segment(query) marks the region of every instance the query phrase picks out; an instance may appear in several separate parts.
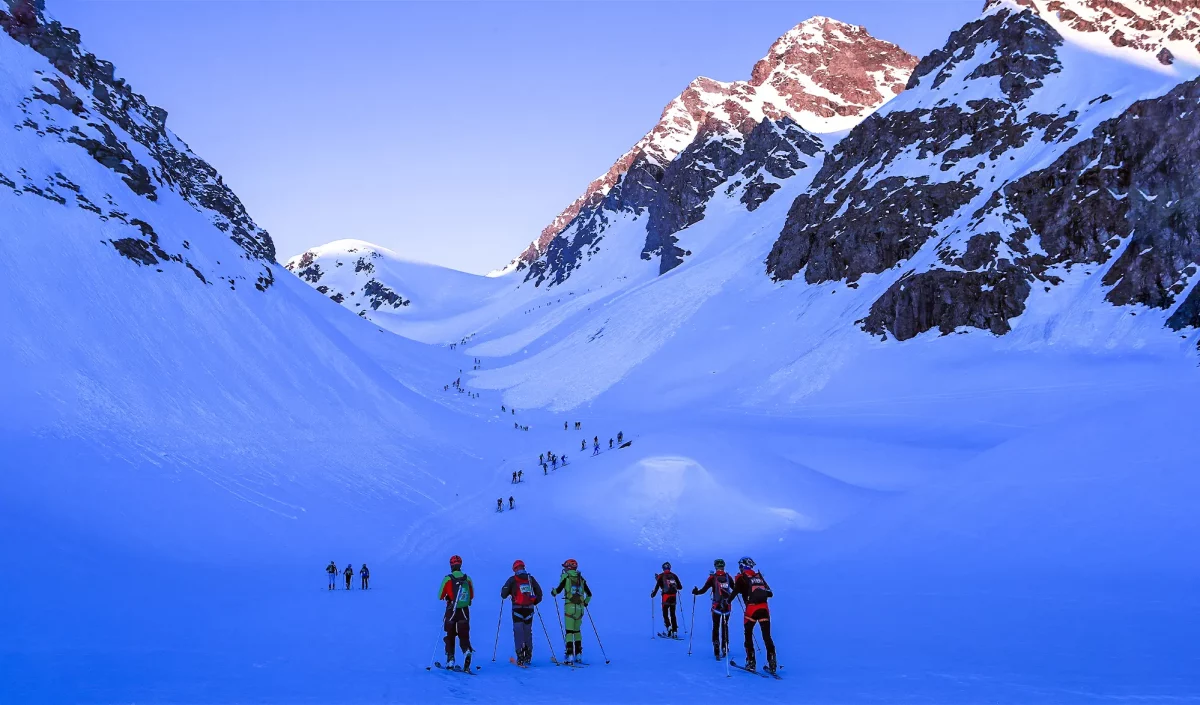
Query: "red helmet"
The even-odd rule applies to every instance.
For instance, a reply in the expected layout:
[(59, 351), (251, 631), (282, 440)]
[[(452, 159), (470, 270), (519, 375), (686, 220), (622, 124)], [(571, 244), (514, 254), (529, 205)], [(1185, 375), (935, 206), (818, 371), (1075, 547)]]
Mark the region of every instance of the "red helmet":
[(512, 566), (512, 571), (517, 572), (525, 569), (525, 564), (522, 560), (518, 559), (519, 560), (515, 560)]
[(461, 566), (463, 562), (462, 558), (458, 555), (454, 555), (450, 558), (449, 562), (451, 566)]
[(569, 570), (574, 570), (578, 569), (578, 562), (574, 559), (567, 559), (562, 565), (563, 568)]

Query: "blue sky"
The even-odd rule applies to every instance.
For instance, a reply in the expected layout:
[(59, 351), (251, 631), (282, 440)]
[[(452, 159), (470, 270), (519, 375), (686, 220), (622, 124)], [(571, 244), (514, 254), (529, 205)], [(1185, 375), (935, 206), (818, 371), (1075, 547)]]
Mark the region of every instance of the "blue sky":
[(815, 14), (858, 24), (920, 56), (943, 44), (948, 33), (980, 14), (984, 0), (817, 0), (790, 2), (538, 2), (518, 3), (110, 1), (47, 0), (50, 14), (81, 31), (87, 49), (117, 64), (117, 71), (152, 102), (169, 110), (168, 125), (223, 174), (258, 222), (273, 234), (281, 259), (330, 240), (352, 236), (385, 245), (408, 257), (475, 272), (501, 267), (524, 247), (552, 217), (655, 123), (664, 105), (699, 74), (722, 80), (743, 80), (779, 34)]

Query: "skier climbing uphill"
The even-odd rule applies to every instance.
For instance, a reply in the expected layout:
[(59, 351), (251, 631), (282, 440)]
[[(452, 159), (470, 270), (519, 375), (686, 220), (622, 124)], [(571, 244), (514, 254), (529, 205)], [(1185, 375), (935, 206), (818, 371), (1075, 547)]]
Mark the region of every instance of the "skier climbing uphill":
[(344, 571), (345, 585), (345, 590), (352, 590), (352, 581), (354, 574), (354, 570), (352, 564), (348, 564)]
[(693, 588), (692, 595), (699, 595), (711, 590), (712, 594), (711, 612), (712, 616), (712, 638), (715, 659), (720, 660), (727, 656), (729, 639), (728, 623), (734, 597), (735, 580), (725, 572), (725, 561), (717, 558), (714, 562), (715, 571), (711, 573), (702, 588)]
[(767, 662), (765, 670), (773, 674), (777, 671), (776, 653), (771, 635), (769, 610), (767, 601), (773, 594), (761, 573), (755, 570), (755, 563), (750, 557), (744, 557), (739, 560), (739, 572), (735, 581), (735, 593), (743, 598), (745, 605), (744, 632), (745, 632), (746, 668), (753, 671), (756, 667), (755, 652), (753, 637), (754, 624), (759, 624), (766, 652)]
[(474, 596), (473, 584), (469, 576), (461, 571), (462, 558), (456, 555), (450, 558), (451, 572), (443, 579), (439, 592), (439, 598), (447, 603), (443, 622), (445, 633), (444, 641), (446, 657), (446, 668), (453, 668), (455, 659), (454, 643), (456, 635), (464, 657), (462, 670), (470, 672), (472, 652), (470, 641), (470, 606)]
[(671, 571), (671, 566), (670, 562), (663, 562), (662, 567), (662, 573), (656, 575), (656, 582), (651, 595), (652, 599), (660, 590), (662, 594), (662, 612), (666, 636), (670, 638), (676, 638), (678, 629), (676, 614), (677, 595), (681, 586), (678, 576)]
[(328, 575), (328, 590), (336, 590), (336, 577), (339, 572), (335, 562), (331, 560), (330, 564), (325, 568)]
[(581, 628), (586, 608), (593, 594), (578, 569), (578, 562), (574, 559), (568, 559), (562, 564), (563, 570), (559, 584), (550, 592), (554, 596), (564, 593), (565, 663), (582, 662)]
[(523, 560), (515, 560), (512, 567), (514, 573), (503, 585), (501, 591), (501, 600), (512, 598), (512, 617), (517, 666), (527, 666), (532, 659), (533, 639), (532, 624), (536, 606), (541, 602), (543, 595), (542, 588), (533, 576), (528, 573)]

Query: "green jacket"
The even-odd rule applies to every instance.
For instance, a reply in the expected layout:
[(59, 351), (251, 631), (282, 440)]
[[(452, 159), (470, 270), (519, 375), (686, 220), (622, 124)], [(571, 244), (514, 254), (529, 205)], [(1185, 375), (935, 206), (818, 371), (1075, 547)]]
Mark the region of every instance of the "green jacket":
[(576, 570), (567, 570), (562, 573), (560, 583), (551, 592), (553, 596), (566, 592), (565, 601), (571, 604), (589, 604), (592, 594), (585, 578)]
[(448, 602), (448, 607), (460, 608), (469, 607), (474, 596), (473, 584), (469, 576), (459, 570), (455, 570), (444, 578), (439, 589), (439, 598)]

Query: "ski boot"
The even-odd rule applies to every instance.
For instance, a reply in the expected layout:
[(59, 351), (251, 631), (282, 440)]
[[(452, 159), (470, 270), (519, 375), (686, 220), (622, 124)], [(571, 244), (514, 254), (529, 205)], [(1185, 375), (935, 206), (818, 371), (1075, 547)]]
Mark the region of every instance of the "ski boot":
[(756, 655), (752, 652), (747, 655), (746, 663), (745, 666), (747, 670), (752, 671), (756, 671)]
[(455, 657), (452, 655), (448, 655), (444, 665), (445, 670), (454, 670), (455, 666)]
[(777, 671), (777, 664), (775, 655), (773, 654), (767, 656), (767, 664), (764, 670), (773, 675), (775, 675)]
[(564, 664), (569, 666), (573, 664), (574, 658), (574, 643), (568, 642), (565, 647)]
[(466, 672), (470, 672), (471, 667), (471, 663), (473, 652), (467, 651), (464, 655), (464, 659), (462, 671)]

